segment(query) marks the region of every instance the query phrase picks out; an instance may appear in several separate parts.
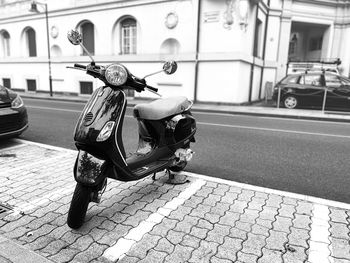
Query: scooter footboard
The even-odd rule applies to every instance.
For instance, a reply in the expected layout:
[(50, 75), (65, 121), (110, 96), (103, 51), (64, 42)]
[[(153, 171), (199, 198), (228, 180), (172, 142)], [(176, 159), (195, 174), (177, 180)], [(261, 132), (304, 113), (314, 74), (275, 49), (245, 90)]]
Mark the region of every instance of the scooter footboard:
[(95, 186), (102, 182), (102, 181), (106, 176), (107, 162), (92, 155), (85, 151), (80, 150), (77, 157), (74, 168), (74, 176), (76, 181), (84, 185), (91, 186)]

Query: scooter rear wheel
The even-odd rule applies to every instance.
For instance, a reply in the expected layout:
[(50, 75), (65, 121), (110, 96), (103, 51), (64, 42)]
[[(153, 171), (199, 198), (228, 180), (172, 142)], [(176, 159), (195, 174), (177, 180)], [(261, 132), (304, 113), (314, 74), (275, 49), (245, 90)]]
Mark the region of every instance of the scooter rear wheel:
[(72, 199), (69, 210), (67, 219), (67, 223), (69, 227), (73, 229), (77, 229), (83, 225), (89, 203), (90, 202), (93, 189), (82, 185), (78, 183), (77, 183)]

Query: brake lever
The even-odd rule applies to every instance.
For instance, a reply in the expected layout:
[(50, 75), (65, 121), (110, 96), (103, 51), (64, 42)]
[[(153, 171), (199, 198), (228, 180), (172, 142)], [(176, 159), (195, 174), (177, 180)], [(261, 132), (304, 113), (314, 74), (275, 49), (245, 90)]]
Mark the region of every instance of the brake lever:
[(86, 71), (86, 69), (75, 67), (70, 66), (66, 66), (66, 68), (75, 69), (79, 70)]

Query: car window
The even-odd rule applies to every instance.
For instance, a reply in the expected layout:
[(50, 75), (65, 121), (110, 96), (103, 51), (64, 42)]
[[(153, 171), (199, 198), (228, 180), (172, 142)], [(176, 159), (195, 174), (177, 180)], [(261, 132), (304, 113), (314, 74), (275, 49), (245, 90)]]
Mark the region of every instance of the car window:
[(2, 86), (0, 84), (0, 96), (8, 95), (7, 94), (7, 93), (6, 89)]
[(298, 75), (294, 76), (296, 75), (290, 75), (286, 77), (280, 82), (283, 84), (294, 84), (298, 82), (299, 77)]
[(344, 78), (345, 77), (340, 77), (340, 78), (342, 85), (350, 86), (350, 79)]
[(326, 86), (331, 87), (332, 87), (336, 88), (342, 86), (342, 83), (339, 77), (335, 75), (330, 75), (326, 74), (325, 76)]
[(321, 75), (304, 75), (302, 76), (301, 77), (299, 82), (300, 84), (309, 85), (318, 86), (322, 86), (321, 81)]

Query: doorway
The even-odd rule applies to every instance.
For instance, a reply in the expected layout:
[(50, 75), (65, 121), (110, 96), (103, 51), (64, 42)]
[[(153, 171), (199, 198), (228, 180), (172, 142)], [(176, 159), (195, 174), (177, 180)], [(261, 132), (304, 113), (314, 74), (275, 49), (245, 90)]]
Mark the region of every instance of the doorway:
[(317, 24), (301, 22), (292, 22), (289, 44), (288, 61), (324, 61), (329, 59), (328, 48), (330, 44), (330, 26), (328, 25)]

